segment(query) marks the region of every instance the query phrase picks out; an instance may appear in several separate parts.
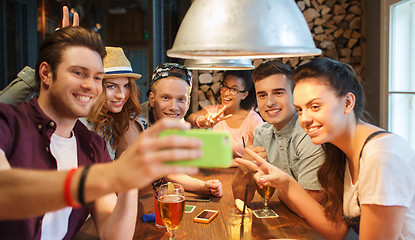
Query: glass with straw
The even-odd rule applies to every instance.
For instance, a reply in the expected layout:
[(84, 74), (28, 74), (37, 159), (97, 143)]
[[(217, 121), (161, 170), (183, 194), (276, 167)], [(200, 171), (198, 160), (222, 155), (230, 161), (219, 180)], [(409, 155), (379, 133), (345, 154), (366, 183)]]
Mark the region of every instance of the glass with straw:
[(161, 219), (159, 210), (158, 205), (158, 191), (153, 181), (152, 186), (154, 191), (153, 195), (153, 199), (155, 214), (155, 226), (158, 228), (165, 228), (165, 227)]
[(231, 209), (228, 215), (228, 231), (230, 240), (251, 240), (252, 226), (252, 211), (246, 206), (246, 202), (248, 189), (248, 184), (246, 188), (244, 201), (242, 206), (231, 208)]

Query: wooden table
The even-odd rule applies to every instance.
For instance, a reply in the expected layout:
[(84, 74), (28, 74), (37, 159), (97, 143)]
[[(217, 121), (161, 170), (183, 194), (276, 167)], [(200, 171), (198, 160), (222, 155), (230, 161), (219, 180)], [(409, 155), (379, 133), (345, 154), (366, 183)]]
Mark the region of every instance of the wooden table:
[[(191, 213), (185, 213), (176, 234), (176, 239), (218, 239), (216, 240), (228, 239), (227, 220), (227, 213), (230, 208), (234, 206), (234, 202), (231, 185), (236, 168), (229, 169), (202, 169), (197, 178), (205, 180), (212, 179), (219, 179), (223, 185), (223, 198), (212, 198), (210, 202), (187, 202), (188, 205), (196, 205), (196, 209)], [(269, 208), (274, 210), (280, 216), (276, 218), (259, 219), (253, 216), (252, 235), (252, 239), (317, 239), (325, 239), (304, 220), (300, 218), (292, 212), (274, 196), (269, 203)], [(134, 239), (168, 239), (168, 234), (166, 229), (159, 229), (154, 226), (154, 222), (145, 224), (142, 220), (142, 214), (154, 213), (154, 207), (151, 189), (139, 197), (139, 212), (135, 232)], [(94, 239), (98, 239), (93, 220), (89, 219), (83, 226), (75, 239), (79, 240)], [(207, 224), (197, 223), (193, 222), (193, 218), (204, 209), (209, 209), (218, 210), (219, 214), (211, 223)], [(256, 194), (252, 202), (248, 206), (252, 209), (261, 209), (263, 205), (260, 197)]]

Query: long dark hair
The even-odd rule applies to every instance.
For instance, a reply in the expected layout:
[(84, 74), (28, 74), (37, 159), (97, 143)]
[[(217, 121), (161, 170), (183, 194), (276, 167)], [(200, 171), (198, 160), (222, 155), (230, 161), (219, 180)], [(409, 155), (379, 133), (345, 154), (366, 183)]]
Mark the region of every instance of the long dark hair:
[(245, 88), (246, 89), (243, 90), (248, 91), (248, 96), (244, 99), (241, 101), (240, 106), (241, 108), (249, 111), (255, 107), (256, 107), (256, 97), (255, 88), (252, 79), (252, 70), (228, 70), (230, 71), (226, 71), (223, 75), (223, 81), (225, 80), (227, 76), (234, 76), (240, 79), (241, 79), (244, 84)]
[[(94, 131), (103, 137), (106, 141), (110, 141), (112, 147), (116, 149), (121, 140), (125, 140), (125, 134), (130, 126), (130, 122), (134, 122), (139, 116), (141, 112), (141, 109), (139, 101), (140, 94), (137, 86), (134, 79), (129, 78), (130, 88), (130, 93), (131, 93), (129, 98), (119, 113), (114, 113), (110, 112), (106, 113), (102, 112), (102, 109), (106, 100), (106, 89), (103, 85), (103, 90), (97, 101), (94, 105), (90, 113), (87, 118), (89, 122), (93, 123), (95, 127)], [(104, 84), (105, 78), (103, 82)]]
[[(327, 58), (320, 58), (311, 61), (297, 68), (294, 73), (293, 78), (294, 84), (312, 79), (312, 81), (317, 81), (326, 85), (334, 91), (338, 97), (344, 96), (348, 93), (354, 93), (356, 100), (354, 111), (356, 119), (362, 119), (364, 111), (364, 95), (362, 86), (356, 76), (351, 66), (344, 63)], [(335, 222), (338, 218), (342, 216), (344, 185), (344, 178), (346, 159), (346, 155), (337, 147), (330, 143), (324, 143), (323, 148), (326, 154), (326, 158), (317, 173), (319, 181), (324, 190), (325, 210), (325, 214), (328, 219)]]

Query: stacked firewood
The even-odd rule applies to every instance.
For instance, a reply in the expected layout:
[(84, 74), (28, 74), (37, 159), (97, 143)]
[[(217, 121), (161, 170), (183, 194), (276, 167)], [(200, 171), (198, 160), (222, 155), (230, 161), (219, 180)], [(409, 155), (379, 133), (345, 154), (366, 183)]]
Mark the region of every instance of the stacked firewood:
[[(360, 80), (364, 74), (364, 69), (365, 65), (364, 58), (365, 44), (364, 31), (362, 21), (364, 21), (363, 10), (365, 0), (296, 0), (298, 6), (302, 12), (309, 27), (317, 48), (322, 50), (322, 56), (328, 57), (334, 59), (350, 64), (354, 69)], [(199, 108), (203, 108), (204, 106), (219, 103), (217, 96), (219, 92), (219, 83), (222, 79), (222, 72), (218, 71), (195, 71), (195, 77), (198, 78), (199, 86), (199, 90), (197, 96), (194, 92), (193, 97), (199, 97)], [(309, 61), (315, 57), (294, 57), (278, 59), (294, 68)], [(252, 62), (255, 67), (266, 59), (257, 59)]]

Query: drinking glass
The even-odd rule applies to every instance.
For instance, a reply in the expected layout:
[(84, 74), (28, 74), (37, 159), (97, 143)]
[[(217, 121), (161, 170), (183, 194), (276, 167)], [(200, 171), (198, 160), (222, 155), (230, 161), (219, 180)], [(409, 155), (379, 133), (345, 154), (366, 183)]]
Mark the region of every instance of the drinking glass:
[(165, 228), (165, 226), (164, 226), (160, 216), (160, 212), (158, 206), (159, 205), (158, 202), (158, 192), (154, 192), (153, 197), (154, 206), (155, 212), (155, 226), (158, 228)]
[(175, 236), (175, 232), (179, 225), (183, 216), (184, 211), (185, 207), (185, 200), (184, 189), (182, 185), (175, 183), (172, 184), (173, 187), (168, 188), (168, 184), (164, 184), (159, 187), (159, 195), (158, 199), (160, 216), (165, 227), (166, 227), (169, 234), (169, 240), (173, 240)]
[(256, 187), (258, 193), (263, 200), (264, 202), (264, 206), (262, 209), (258, 210), (254, 210), (254, 213), (259, 216), (264, 217), (266, 217), (277, 216), (277, 215), (274, 211), (269, 209), (268, 206), (268, 201), (272, 196), (274, 194), (275, 188), (268, 186), (263, 186), (261, 189), (257, 184)]
[[(252, 224), (252, 213), (251, 209), (247, 208), (246, 207), (245, 214), (244, 214), (236, 208), (231, 208), (228, 214), (228, 228), (229, 240), (251, 240)], [(244, 225), (242, 228), (242, 220)]]

